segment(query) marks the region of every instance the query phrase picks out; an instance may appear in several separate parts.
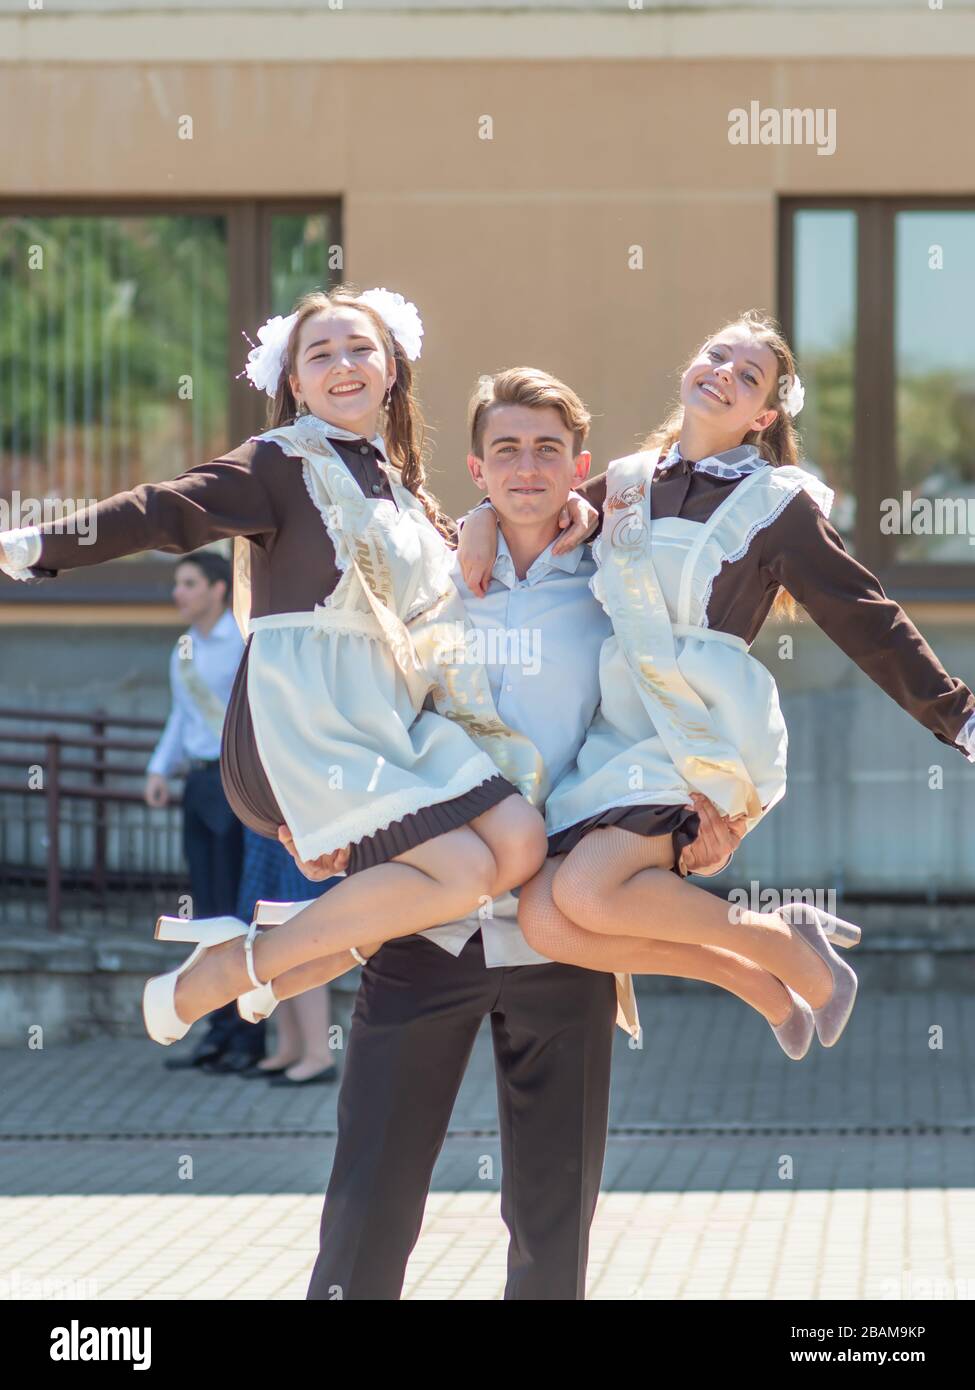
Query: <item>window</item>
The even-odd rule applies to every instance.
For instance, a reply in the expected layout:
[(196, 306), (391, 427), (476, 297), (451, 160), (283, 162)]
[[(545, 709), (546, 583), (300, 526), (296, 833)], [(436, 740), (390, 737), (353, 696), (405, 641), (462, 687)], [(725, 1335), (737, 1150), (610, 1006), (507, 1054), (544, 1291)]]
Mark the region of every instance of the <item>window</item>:
[(975, 562), (975, 531), (946, 524), (954, 517), (965, 518), (970, 499), (975, 507), (975, 211), (897, 211), (894, 230), (895, 423), (897, 490), (948, 503), (942, 510), (944, 524), (930, 532), (922, 526), (895, 535), (898, 561), (938, 564)]
[[(300, 293), (342, 280), (338, 204), (315, 206), (283, 204), (42, 206), (0, 204), (0, 494), (9, 501), (50, 498), (83, 504), (144, 482), (164, 480), (223, 452), (264, 427), (267, 398), (239, 377), (249, 349), (241, 331), (251, 334), (270, 313), (288, 314)], [(59, 584), (17, 589), (18, 600), (125, 599), (140, 601), (168, 595), (171, 561), (161, 563), (158, 554), (70, 572)], [(11, 506), (10, 525), (23, 524)]]
[(780, 286), (783, 324), (795, 350), (808, 395), (799, 423), (805, 465), (825, 478), (837, 493), (833, 520), (849, 548), (892, 589), (970, 597), (975, 576), (975, 336), (970, 327), (975, 296), (975, 201), (934, 199), (787, 199), (782, 206)]

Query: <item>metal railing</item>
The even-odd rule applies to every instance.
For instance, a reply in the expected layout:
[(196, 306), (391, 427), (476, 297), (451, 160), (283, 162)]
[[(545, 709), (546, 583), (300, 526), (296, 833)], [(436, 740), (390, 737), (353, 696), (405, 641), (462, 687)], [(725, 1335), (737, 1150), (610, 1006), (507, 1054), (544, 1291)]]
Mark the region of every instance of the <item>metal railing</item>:
[(112, 734), (112, 729), (159, 734), (161, 721), (139, 716), (120, 716), (101, 710), (87, 713), (0, 707), (0, 884), (3, 915), (16, 911), (32, 916), (42, 897), (47, 931), (62, 932), (66, 893), (76, 913), (107, 911), (125, 919), (127, 898), (137, 901), (140, 920), (146, 915), (146, 894), (170, 899), (187, 880), (181, 852), (180, 797), (172, 795), (164, 808), (148, 808), (141, 787), (131, 786), (132, 779), (146, 780), (145, 766), (157, 740)]

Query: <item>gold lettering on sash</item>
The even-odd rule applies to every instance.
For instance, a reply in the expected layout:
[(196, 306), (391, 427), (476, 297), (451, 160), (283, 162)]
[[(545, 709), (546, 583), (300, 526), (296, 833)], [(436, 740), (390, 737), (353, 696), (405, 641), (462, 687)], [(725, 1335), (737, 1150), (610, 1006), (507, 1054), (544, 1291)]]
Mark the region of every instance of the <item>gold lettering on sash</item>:
[(646, 480), (638, 484), (633, 484), (607, 498), (604, 510), (615, 511), (628, 509), (638, 501), (646, 498)]
[(374, 595), (388, 608), (394, 608), (394, 589), (388, 561), (379, 549), (363, 538), (357, 536), (352, 538), (356, 557), (356, 561)]

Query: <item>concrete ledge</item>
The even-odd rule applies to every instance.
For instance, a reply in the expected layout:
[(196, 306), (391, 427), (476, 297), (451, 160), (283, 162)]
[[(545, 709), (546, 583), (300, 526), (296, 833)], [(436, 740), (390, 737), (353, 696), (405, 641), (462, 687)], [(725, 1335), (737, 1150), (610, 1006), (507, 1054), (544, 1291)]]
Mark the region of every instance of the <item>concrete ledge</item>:
[[(23, 1047), (30, 1028), (42, 1027), (45, 1044), (75, 1042), (99, 1035), (145, 1037), (141, 1008), (142, 992), (147, 978), (177, 966), (188, 954), (188, 946), (122, 937), (86, 938), (35, 932), (25, 936), (0, 932), (0, 1046)], [(360, 973), (357, 967), (330, 984), (333, 1020), (347, 1030)]]
[(659, 9), (653, 0), (646, 0), (642, 11), (565, 9), (457, 11), (365, 12), (269, 6), (270, 13), (252, 9), (173, 9), (69, 13), (34, 12), (0, 16), (0, 49), (6, 63), (121, 64), (201, 63), (218, 65), (250, 63), (510, 62), (675, 60), (762, 63), (789, 58), (808, 63), (818, 58), (962, 59), (975, 53), (975, 15), (947, 5), (939, 14), (896, 6), (818, 5), (813, 10), (761, 8), (746, 3), (727, 9)]

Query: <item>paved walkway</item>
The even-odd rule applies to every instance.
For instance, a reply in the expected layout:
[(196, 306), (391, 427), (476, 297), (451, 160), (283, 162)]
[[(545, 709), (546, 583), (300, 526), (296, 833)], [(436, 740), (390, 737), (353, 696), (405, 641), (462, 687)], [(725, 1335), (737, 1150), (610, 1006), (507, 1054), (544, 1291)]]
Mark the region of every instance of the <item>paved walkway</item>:
[[(975, 1018), (965, 996), (907, 994), (866, 996), (837, 1048), (815, 1049), (798, 1065), (784, 1058), (765, 1024), (733, 1000), (698, 993), (642, 997), (643, 1050), (617, 1035), (610, 1138), (591, 1251), (589, 1297), (597, 1299), (751, 1298), (800, 1299), (975, 1297)], [(160, 1049), (147, 1041), (105, 1038), (71, 1046), (0, 1053), (0, 1218), (5, 1233), (0, 1298), (61, 1294), (110, 1298), (303, 1298), (315, 1251), (321, 1203), (334, 1148), (336, 1087), (290, 1093), (229, 1077), (163, 1070)], [(499, 1159), (490, 1035), (483, 1030), (435, 1174), (421, 1237), (410, 1264), (405, 1293), (410, 1298), (497, 1298), (503, 1289), (506, 1235), (498, 1213)], [(931, 1048), (932, 1029), (941, 1029), (944, 1047)]]

